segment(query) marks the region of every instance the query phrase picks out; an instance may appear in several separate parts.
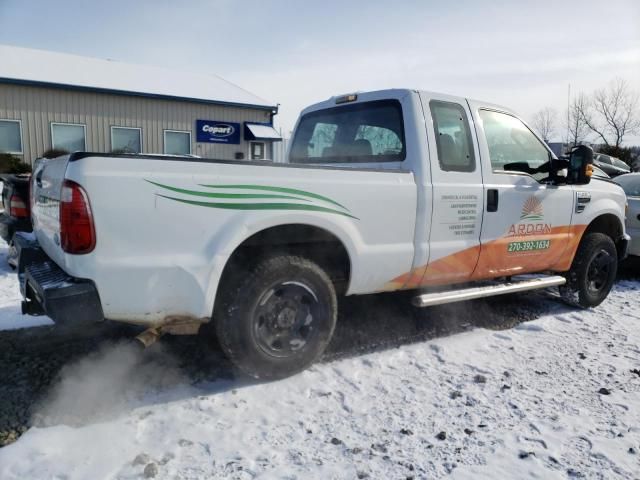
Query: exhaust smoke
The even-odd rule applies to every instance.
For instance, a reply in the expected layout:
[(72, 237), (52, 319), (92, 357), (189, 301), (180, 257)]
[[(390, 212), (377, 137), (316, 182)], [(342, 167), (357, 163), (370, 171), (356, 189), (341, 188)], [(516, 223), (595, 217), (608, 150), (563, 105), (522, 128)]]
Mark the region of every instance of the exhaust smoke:
[(94, 353), (76, 362), (63, 367), (49, 392), (34, 410), (31, 425), (43, 427), (61, 424), (78, 426), (111, 418), (144, 404), (151, 394), (156, 394), (178, 385), (187, 383), (185, 376), (181, 373), (177, 360), (164, 350), (161, 344), (156, 344), (152, 349), (142, 350), (139, 345), (128, 342), (106, 345)]

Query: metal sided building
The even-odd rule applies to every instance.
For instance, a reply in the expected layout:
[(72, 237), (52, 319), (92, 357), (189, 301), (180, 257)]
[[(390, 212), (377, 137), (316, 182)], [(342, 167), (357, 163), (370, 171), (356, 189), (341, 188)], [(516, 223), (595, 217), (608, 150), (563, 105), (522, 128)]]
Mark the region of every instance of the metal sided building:
[(60, 53), (0, 45), (0, 152), (11, 153), (30, 163), (48, 150), (143, 153), (161, 153), (225, 159), (268, 160), (273, 158), (273, 142), (281, 140), (273, 125), (273, 118), (277, 111), (277, 106), (217, 76), (187, 73), (150, 66), (136, 65)]

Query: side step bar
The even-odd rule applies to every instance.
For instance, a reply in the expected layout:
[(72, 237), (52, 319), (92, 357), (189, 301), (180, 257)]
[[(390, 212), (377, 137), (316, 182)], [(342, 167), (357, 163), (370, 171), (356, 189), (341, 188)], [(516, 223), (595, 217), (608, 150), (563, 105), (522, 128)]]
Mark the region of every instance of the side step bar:
[(548, 276), (495, 285), (493, 285), (432, 293), (427, 293), (417, 296), (412, 299), (412, 304), (417, 307), (425, 307), (492, 296), (507, 294), (562, 285), (566, 283), (566, 279), (561, 276)]

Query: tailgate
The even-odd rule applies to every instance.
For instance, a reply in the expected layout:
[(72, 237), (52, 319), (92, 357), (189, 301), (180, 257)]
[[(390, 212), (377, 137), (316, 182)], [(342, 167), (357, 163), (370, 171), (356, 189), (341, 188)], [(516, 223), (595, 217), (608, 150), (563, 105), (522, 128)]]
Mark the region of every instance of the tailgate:
[(38, 159), (35, 164), (32, 176), (32, 214), (33, 230), (41, 246), (50, 258), (60, 265), (64, 265), (64, 253), (60, 245), (60, 231), (59, 210), (65, 173), (69, 160), (69, 154), (55, 159)]

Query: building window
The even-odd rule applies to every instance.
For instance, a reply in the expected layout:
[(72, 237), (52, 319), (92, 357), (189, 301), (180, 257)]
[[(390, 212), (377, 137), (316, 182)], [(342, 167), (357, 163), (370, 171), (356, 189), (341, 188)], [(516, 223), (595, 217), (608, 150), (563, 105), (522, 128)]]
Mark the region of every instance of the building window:
[(4, 153), (23, 154), (22, 146), (21, 123), (19, 120), (0, 120), (0, 152)]
[(141, 128), (123, 127), (115, 127), (111, 127), (111, 149), (113, 153), (141, 153), (142, 149), (141, 132)]
[(56, 123), (51, 123), (51, 127), (52, 149), (58, 149), (65, 150), (70, 152), (86, 150), (86, 126), (82, 124)]
[(164, 153), (174, 155), (187, 155), (191, 154), (191, 131), (164, 130)]
[(265, 153), (265, 142), (250, 142), (250, 160), (263, 160), (266, 158)]

